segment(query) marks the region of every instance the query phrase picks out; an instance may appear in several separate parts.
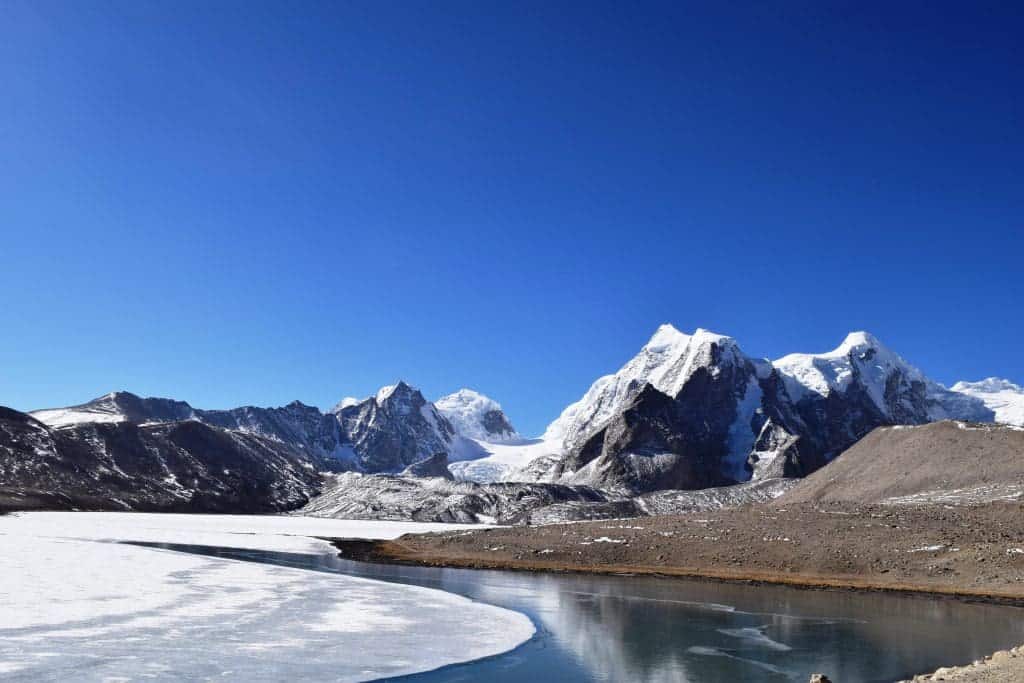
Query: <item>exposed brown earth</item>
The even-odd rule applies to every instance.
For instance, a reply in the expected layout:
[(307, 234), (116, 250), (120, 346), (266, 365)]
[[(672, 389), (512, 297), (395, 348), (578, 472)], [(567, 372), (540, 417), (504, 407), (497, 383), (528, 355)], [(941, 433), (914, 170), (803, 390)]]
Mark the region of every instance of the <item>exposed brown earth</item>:
[(998, 500), (1024, 500), (1024, 429), (1007, 426), (953, 422), (948, 421), (913, 427), (887, 427), (874, 430), (828, 465), (802, 480), (780, 500), (786, 502), (921, 502), (980, 503)]
[(510, 527), (404, 536), (394, 541), (351, 545), (338, 543), (344, 555), (365, 559), (439, 566), (609, 573), (641, 573), (782, 584), (818, 588), (913, 591), (1024, 604), (1024, 506), (1018, 503), (999, 503), (976, 507), (922, 506), (872, 506), (802, 503), (782, 506), (768, 505), (694, 514), (531, 527)]

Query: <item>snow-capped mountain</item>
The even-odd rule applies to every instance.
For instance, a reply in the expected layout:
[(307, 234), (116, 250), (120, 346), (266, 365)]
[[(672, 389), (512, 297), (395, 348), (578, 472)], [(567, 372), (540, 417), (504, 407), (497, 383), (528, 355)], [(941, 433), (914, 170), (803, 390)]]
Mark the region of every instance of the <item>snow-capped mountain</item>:
[(434, 402), (437, 409), (451, 424), (458, 434), (464, 437), (490, 443), (500, 443), (519, 440), (519, 436), (498, 403), (490, 398), (470, 389), (464, 388), (452, 394), (443, 397)]
[(866, 332), (852, 332), (834, 351), (818, 354), (790, 354), (773, 362), (785, 381), (787, 391), (794, 402), (822, 399), (834, 394), (842, 395), (863, 391), (881, 415), (894, 424), (919, 423), (953, 417), (961, 419), (983, 421), (992, 417), (978, 402), (966, 402), (936, 382), (929, 379), (919, 370), (883, 345), (872, 335)]
[(401, 381), (396, 384), (383, 387), (377, 394), (357, 404), (336, 409), (335, 416), (340, 424), (348, 445), (361, 469), (368, 472), (400, 472), (408, 466), (431, 457), (440, 452), (450, 453), (457, 436), (455, 429), (433, 404), (427, 401), (420, 391)]
[(975, 382), (959, 381), (951, 387), (951, 391), (963, 394), (982, 401), (986, 407), (993, 411), (997, 422), (1020, 426), (1024, 426), (1024, 387), (1004, 379), (991, 377)]
[(979, 400), (943, 388), (865, 332), (851, 333), (834, 351), (818, 354), (791, 354), (774, 362), (747, 357), (732, 338), (699, 329), (691, 336), (663, 324), (639, 353), (615, 373), (598, 379), (580, 400), (567, 408), (545, 433), (545, 439), (560, 442), (564, 455), (548, 468), (530, 467), (527, 473), (540, 480), (593, 485), (639, 492), (663, 488), (700, 488), (775, 476), (802, 476), (815, 470), (877, 426), (895, 424), (917, 424), (948, 418), (990, 422), (995, 415)]
[(621, 411), (648, 384), (664, 394), (675, 397), (697, 371), (704, 370), (717, 374), (725, 366), (745, 364), (751, 362), (739, 350), (733, 339), (701, 329), (690, 335), (684, 334), (671, 325), (665, 324), (660, 327), (639, 353), (615, 373), (599, 378), (579, 401), (567, 407), (560, 416), (547, 429), (543, 438), (547, 440), (561, 440), (566, 451), (572, 450), (581, 440)]
[(577, 483), (638, 492), (669, 488), (704, 488), (750, 479), (747, 462), (757, 439), (776, 412), (771, 404), (770, 364), (747, 357), (732, 338), (700, 329), (690, 336), (669, 325), (662, 325), (640, 352), (616, 373), (598, 379), (582, 399), (565, 410), (544, 434), (546, 439), (560, 438), (566, 455), (550, 470), (542, 475), (544, 480)]

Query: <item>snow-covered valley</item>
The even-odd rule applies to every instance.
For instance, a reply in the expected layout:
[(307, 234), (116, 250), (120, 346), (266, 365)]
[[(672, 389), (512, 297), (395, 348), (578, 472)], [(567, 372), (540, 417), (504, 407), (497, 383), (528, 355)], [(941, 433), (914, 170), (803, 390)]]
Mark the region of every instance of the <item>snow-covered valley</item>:
[(356, 681), (403, 675), (497, 654), (514, 648), (531, 637), (535, 629), (527, 616), (441, 591), (355, 577), (188, 554), (130, 543), (203, 545), (277, 551), (309, 556), (331, 556), (334, 548), (317, 537), (394, 538), (406, 532), (452, 529), (454, 525), (346, 521), (288, 517), (56, 512), (0, 515), (0, 676), (6, 680), (259, 680), (304, 679)]

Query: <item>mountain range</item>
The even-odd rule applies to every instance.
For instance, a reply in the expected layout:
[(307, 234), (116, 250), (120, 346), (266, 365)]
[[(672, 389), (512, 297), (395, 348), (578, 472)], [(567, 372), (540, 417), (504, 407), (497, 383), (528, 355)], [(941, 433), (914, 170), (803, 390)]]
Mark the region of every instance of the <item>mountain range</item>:
[[(471, 494), (489, 502), (479, 510), (512, 509), (522, 518), (523, 506), (497, 505), (495, 496), (530, 496), (546, 505), (626, 499), (656, 491), (703, 489), (771, 479), (802, 477), (816, 471), (878, 426), (922, 424), (945, 419), (1024, 424), (1024, 389), (1003, 379), (961, 382), (947, 390), (865, 332), (850, 333), (835, 350), (818, 354), (791, 354), (773, 361), (748, 357), (733, 338), (700, 329), (690, 335), (663, 324), (644, 347), (617, 372), (597, 379), (580, 400), (567, 407), (539, 439), (522, 439), (496, 401), (467, 388), (433, 402), (404, 381), (391, 385), (364, 399), (345, 398), (327, 413), (297, 401), (282, 407), (202, 410), (183, 401), (115, 392), (78, 406), (21, 413), (6, 408), (0, 415), (0, 496), (16, 501), (19, 495), (40, 505), (229, 511), (270, 511), (311, 504), (318, 510), (363, 508), (351, 498), (365, 496), (368, 510), (374, 509), (372, 490), (404, 477), (450, 475), (485, 485), (496, 481), (528, 483), (535, 487), (475, 489)], [(448, 502), (439, 517), (462, 520), (474, 513)], [(311, 503), (319, 494), (330, 496), (331, 505)], [(442, 504), (431, 497), (430, 510)]]

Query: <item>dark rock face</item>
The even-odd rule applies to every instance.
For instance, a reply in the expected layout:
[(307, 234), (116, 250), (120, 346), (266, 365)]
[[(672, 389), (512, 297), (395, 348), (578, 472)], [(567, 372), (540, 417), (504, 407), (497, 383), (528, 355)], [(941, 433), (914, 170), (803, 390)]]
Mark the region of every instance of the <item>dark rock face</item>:
[(482, 416), (482, 424), (487, 433), (496, 438), (506, 438), (516, 434), (515, 430), (503, 411), (499, 410), (488, 410)]
[(333, 415), (321, 413), (318, 408), (305, 405), (296, 400), (286, 406), (277, 408), (259, 408), (250, 406), (226, 410), (194, 410), (196, 418), (205, 423), (226, 429), (251, 433), (273, 439), (300, 449), (316, 460), (318, 467), (330, 471), (345, 471), (357, 466), (350, 459), (342, 455), (341, 448), (346, 440), (338, 421)]
[(401, 474), (404, 476), (425, 477), (439, 477), (453, 481), (454, 477), (448, 468), (448, 460), (446, 452), (440, 452), (428, 458), (409, 465)]
[(625, 489), (632, 493), (662, 489), (697, 489), (727, 483), (720, 471), (723, 447), (708, 437), (711, 428), (704, 424), (693, 430), (695, 414), (684, 413), (684, 405), (647, 384), (626, 408), (604, 427), (596, 432), (559, 464), (556, 476), (569, 472), (578, 472), (586, 468), (585, 479), (591, 485), (612, 489)]
[(114, 423), (91, 423), (53, 430), (25, 414), (0, 408), (0, 507), (14, 508), (35, 507), (61, 509), (69, 508), (160, 511), (256, 513), (286, 510), (301, 506), (320, 490), (321, 479), (309, 457), (285, 444), (254, 435), (223, 430), (191, 420), (158, 424)]
[(360, 468), (367, 472), (399, 472), (410, 465), (440, 452), (447, 452), (456, 435), (452, 426), (421, 393), (403, 382), (400, 382), (389, 391), (338, 411), (337, 418), (353, 450), (357, 455)]

